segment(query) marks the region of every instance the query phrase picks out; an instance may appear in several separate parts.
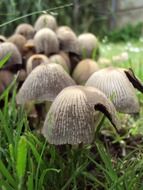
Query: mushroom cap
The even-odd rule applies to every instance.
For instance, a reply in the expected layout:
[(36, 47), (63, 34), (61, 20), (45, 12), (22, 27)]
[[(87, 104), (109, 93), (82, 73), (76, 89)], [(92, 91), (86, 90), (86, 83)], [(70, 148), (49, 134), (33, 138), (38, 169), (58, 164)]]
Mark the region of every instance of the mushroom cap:
[(30, 56), (31, 56), (36, 53), (36, 48), (34, 42), (34, 40), (32, 39), (28, 40), (27, 40), (26, 44), (24, 46), (24, 57), (26, 61)]
[(56, 35), (55, 32), (48, 28), (44, 28), (40, 30), (35, 34), (34, 38), (34, 42), (36, 49), (37, 53), (43, 53), (48, 56), (50, 54), (57, 53), (59, 50), (59, 43)]
[(57, 27), (57, 22), (54, 16), (53, 16), (49, 14), (42, 14), (44, 15), (40, 15), (36, 21), (34, 25), (35, 30), (38, 31), (43, 28), (49, 28), (55, 31)]
[(18, 104), (24, 104), (29, 101), (31, 100), (40, 101), (46, 100), (49, 101), (53, 101), (60, 91), (64, 88), (68, 86), (75, 85), (75, 83), (72, 79), (64, 70), (60, 65), (56, 64), (42, 64), (38, 66), (28, 75), (28, 76), (24, 82), (17, 95), (16, 99)]
[(72, 75), (73, 79), (75, 80), (77, 84), (85, 84), (85, 83), (92, 74), (98, 70), (99, 70), (99, 68), (97, 64), (94, 60), (90, 59), (85, 59), (81, 61), (80, 61), (75, 68)]
[(27, 23), (23, 23), (19, 24), (16, 28), (15, 31), (16, 34), (20, 34), (24, 36), (27, 40), (32, 39), (34, 37), (35, 31), (32, 25), (31, 25)]
[(98, 40), (94, 34), (90, 33), (84, 33), (78, 36), (78, 40), (80, 51), (80, 55), (82, 55), (85, 59), (85, 57), (88, 58), (92, 58), (93, 56), (94, 50), (97, 54), (98, 53), (97, 50), (99, 50), (99, 44)]
[(129, 80), (125, 72), (126, 70), (127, 69), (110, 67), (108, 68), (102, 69), (92, 74), (91, 76), (86, 83), (86, 86), (92, 86), (97, 88), (104, 92), (112, 101), (114, 104), (117, 110), (117, 111), (125, 113), (134, 113), (139, 112), (139, 105), (138, 100), (136, 95), (135, 90), (132, 84)]
[(0, 43), (6, 42), (7, 40), (5, 36), (1, 35), (0, 36)]
[(98, 105), (100, 108), (100, 105), (104, 107), (111, 117), (111, 122), (115, 124), (113, 125), (118, 125), (118, 120), (116, 116), (116, 112), (114, 107), (113, 105), (107, 98), (104, 94), (97, 89), (92, 87), (75, 86), (71, 86), (66, 88), (61, 91), (52, 104), (48, 113), (46, 117), (42, 131), (43, 134), (50, 144), (54, 144), (58, 145), (63, 144), (77, 144), (82, 143), (87, 144), (92, 142), (93, 140), (95, 128), (95, 124), (94, 119), (95, 111), (98, 111)]
[(71, 65), (70, 58), (68, 54), (69, 53), (63, 52), (65, 51), (60, 51), (59, 53), (65, 60), (68, 66), (70, 72), (71, 68)]
[(14, 79), (14, 74), (11, 73), (11, 72), (4, 70), (0, 70), (0, 94), (2, 94), (4, 90), (9, 86), (7, 85), (11, 85), (10, 84)]
[(8, 42), (11, 42), (15, 44), (19, 50), (22, 55), (23, 55), (24, 47), (27, 41), (25, 37), (23, 35), (19, 34), (13, 34), (12, 36), (8, 38)]
[(1, 43), (0, 46), (0, 60), (2, 59), (9, 54), (11, 55), (9, 59), (3, 67), (4, 68), (8, 69), (9, 68), (10, 68), (15, 65), (20, 64), (18, 65), (22, 65), (22, 58), (20, 53), (17, 47), (13, 43), (9, 42), (3, 42), (5, 43)]
[(68, 65), (68, 64), (62, 55), (59, 54), (55, 54), (49, 57), (50, 64), (51, 63), (56, 63), (62, 66), (63, 67), (65, 71), (69, 73), (70, 71)]
[(43, 63), (44, 64), (45, 62), (45, 64), (49, 63), (49, 61), (48, 57), (42, 54), (35, 54), (31, 56), (27, 61), (26, 66), (26, 71), (28, 75), (34, 68)]
[(62, 50), (66, 52), (69, 52), (79, 54), (79, 46), (77, 37), (73, 30), (70, 27), (66, 26), (61, 26), (59, 27), (58, 28), (56, 32), (57, 36), (57, 37), (59, 41), (60, 46), (60, 50)]

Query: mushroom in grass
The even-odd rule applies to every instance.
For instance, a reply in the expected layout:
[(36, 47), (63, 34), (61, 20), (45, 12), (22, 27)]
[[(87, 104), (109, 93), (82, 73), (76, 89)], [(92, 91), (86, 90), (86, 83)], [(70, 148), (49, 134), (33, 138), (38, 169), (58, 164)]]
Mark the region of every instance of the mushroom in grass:
[(92, 74), (90, 78), (87, 80), (86, 85), (87, 86), (92, 86), (97, 88), (104, 92), (112, 101), (114, 104), (117, 110), (117, 111), (125, 113), (138, 113), (139, 111), (139, 104), (134, 87), (141, 91), (143, 94), (143, 86), (140, 81), (136, 78), (132, 70), (128, 69), (120, 68), (109, 67), (109, 68), (102, 69)]
[(22, 58), (20, 53), (17, 47), (13, 43), (9, 42), (3, 42), (5, 43), (1, 43), (0, 46), (0, 60), (1, 60), (6, 56), (9, 54), (10, 54), (10, 58), (9, 59), (3, 67), (3, 69), (5, 69), (10, 70), (10, 71), (15, 73), (16, 72), (22, 67)]
[(27, 60), (26, 65), (26, 71), (28, 76), (32, 70), (39, 65), (43, 63), (44, 64), (48, 64), (49, 62), (49, 61), (48, 57), (42, 54), (35, 54), (33, 55)]
[(75, 80), (77, 84), (81, 84), (81, 85), (85, 84), (85, 83), (92, 74), (98, 70), (99, 70), (99, 68), (97, 64), (94, 60), (90, 59), (85, 59), (81, 61), (80, 61), (75, 68), (72, 75), (73, 79)]
[(28, 75), (28, 76), (24, 82), (17, 95), (16, 99), (18, 104), (24, 104), (29, 101), (33, 100), (38, 101), (42, 101), (46, 100), (49, 101), (53, 101), (62, 89), (68, 86), (75, 85), (75, 83), (73, 79), (68, 75), (60, 65), (56, 64), (42, 64), (38, 66)]
[(95, 58), (97, 60), (99, 56), (99, 44), (98, 40), (94, 34), (90, 33), (84, 33), (78, 36), (78, 41), (80, 50), (80, 54), (81, 54), (83, 58)]
[(85, 144), (91, 143), (93, 141), (95, 129), (95, 120), (99, 119), (94, 117), (96, 112), (100, 111), (106, 115), (115, 128), (119, 124), (116, 115), (116, 111), (111, 101), (107, 99), (107, 98), (102, 92), (97, 89), (93, 87), (72, 86), (66, 88), (61, 91), (52, 104), (48, 113), (45, 120), (42, 132), (44, 136), (50, 144), (60, 145), (63, 144), (70, 144), (74, 145), (82, 143)]
[(34, 37), (35, 31), (32, 25), (31, 25), (27, 23), (23, 23), (19, 24), (16, 28), (15, 32), (16, 34), (20, 34), (24, 36), (27, 40), (32, 39)]
[(7, 41), (10, 42), (14, 43), (17, 47), (19, 50), (22, 56), (24, 52), (24, 47), (27, 42), (26, 38), (22, 35), (20, 34), (14, 34), (10, 37), (9, 37)]
[(43, 28), (49, 28), (55, 31), (57, 27), (57, 22), (54, 16), (53, 16), (49, 14), (42, 14), (44, 15), (40, 15), (36, 21), (34, 25), (35, 30), (38, 31)]
[(56, 35), (55, 32), (48, 28), (44, 28), (40, 30), (35, 34), (34, 39), (34, 43), (36, 48), (36, 52), (39, 53), (43, 53), (48, 56), (52, 54), (58, 53), (59, 49), (59, 43)]
[(36, 55), (36, 48), (34, 42), (34, 41), (35, 40), (31, 39), (29, 40), (28, 40), (24, 46), (24, 53), (23, 57), (25, 61), (26, 62), (30, 56), (34, 55), (35, 53)]
[(55, 54), (49, 57), (49, 62), (52, 63), (56, 63), (62, 66), (67, 73), (70, 73), (69, 65), (68, 64), (62, 55), (58, 54)]

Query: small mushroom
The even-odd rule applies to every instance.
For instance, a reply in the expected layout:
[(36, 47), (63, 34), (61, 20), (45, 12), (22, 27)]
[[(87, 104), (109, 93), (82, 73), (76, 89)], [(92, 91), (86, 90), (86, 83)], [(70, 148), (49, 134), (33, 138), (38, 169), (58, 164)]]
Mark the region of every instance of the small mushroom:
[(9, 37), (7, 41), (10, 42), (14, 43), (17, 47), (19, 50), (22, 56), (24, 52), (24, 47), (27, 41), (25, 37), (23, 35), (19, 34), (14, 34), (10, 37)]
[(58, 54), (55, 54), (49, 57), (49, 62), (52, 63), (56, 63), (60, 65), (64, 68), (65, 71), (69, 73), (70, 72), (68, 64), (62, 55)]
[(28, 40), (24, 46), (24, 56), (23, 56), (25, 61), (29, 59), (28, 58), (36, 53), (36, 48), (34, 42), (33, 38), (32, 40), (31, 38), (30, 40)]
[(7, 40), (5, 36), (1, 35), (0, 36), (0, 43), (6, 42)]
[(139, 104), (134, 87), (143, 92), (143, 86), (140, 82), (135, 76), (131, 70), (120, 68), (109, 67), (109, 68), (102, 69), (92, 74), (90, 78), (87, 80), (86, 85), (87, 86), (92, 86), (97, 88), (104, 92), (112, 101), (114, 104), (117, 110), (117, 111), (125, 113), (138, 113), (139, 111)]
[(59, 49), (59, 43), (56, 35), (55, 32), (48, 28), (44, 28), (40, 30), (35, 34), (34, 38), (34, 42), (36, 49), (37, 53), (43, 53), (48, 56), (51, 54), (53, 54), (58, 53)]
[(99, 118), (94, 118), (95, 114), (99, 111), (103, 112), (114, 126), (118, 126), (118, 120), (116, 116), (116, 112), (113, 105), (102, 92), (95, 88), (91, 87), (76, 86), (72, 86), (66, 88), (61, 91), (52, 104), (48, 113), (46, 117), (42, 131), (43, 134), (50, 144), (60, 145), (61, 144), (73, 144), (71, 145), (82, 143), (87, 144), (92, 142), (94, 137), (95, 125), (94, 119), (98, 119)]
[(20, 89), (17, 95), (16, 99), (18, 104), (24, 104), (29, 101), (33, 100), (38, 101), (42, 101), (46, 100), (49, 101), (53, 101), (62, 89), (68, 86), (75, 85), (75, 83), (72, 79), (64, 70), (60, 65), (56, 64), (42, 64), (38, 66), (28, 75), (28, 76)]
[(35, 31), (32, 25), (31, 25), (27, 23), (23, 23), (19, 24), (16, 28), (15, 31), (16, 34), (20, 34), (24, 36), (27, 40), (32, 39), (34, 37)]
[(0, 46), (0, 59), (2, 59), (9, 54), (10, 54), (10, 58), (9, 59), (3, 67), (3, 69), (5, 69), (9, 70), (13, 72), (17, 72), (17, 70), (19, 70), (21, 68), (22, 64), (22, 58), (20, 53), (17, 47), (13, 43), (9, 42), (3, 42), (5, 43), (1, 43)]
[(36, 21), (34, 25), (35, 30), (38, 31), (43, 28), (49, 28), (55, 31), (57, 27), (57, 22), (54, 16), (53, 16), (49, 14), (42, 14), (44, 15), (40, 15)]
[(90, 33), (84, 33), (78, 36), (78, 41), (80, 50), (80, 54), (81, 54), (83, 58), (93, 58), (93, 57), (97, 59), (98, 59), (99, 55), (99, 44), (98, 40), (94, 34)]
[(95, 71), (99, 70), (99, 68), (97, 64), (94, 60), (90, 59), (85, 59), (81, 61), (80, 61), (75, 68), (72, 75), (73, 79), (75, 80), (77, 84), (85, 84), (85, 83), (88, 79)]
[(26, 66), (26, 71), (28, 75), (29, 75), (29, 74), (34, 68), (43, 63), (44, 64), (45, 62), (45, 64), (49, 63), (49, 61), (48, 57), (42, 54), (36, 54), (32, 55), (27, 61)]

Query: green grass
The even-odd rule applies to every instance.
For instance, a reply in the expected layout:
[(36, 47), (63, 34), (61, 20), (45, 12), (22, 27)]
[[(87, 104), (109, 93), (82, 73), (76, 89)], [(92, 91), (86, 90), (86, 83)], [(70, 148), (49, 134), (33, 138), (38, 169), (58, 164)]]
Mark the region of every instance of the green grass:
[[(81, 146), (76, 148), (69, 145), (59, 146), (50, 145), (45, 141), (44, 137), (35, 131), (31, 131), (25, 111), (21, 107), (17, 107), (15, 102), (16, 90), (15, 82), (13, 82), (0, 98), (4, 98), (4, 108), (0, 110), (0, 189), (3, 190), (71, 190), (84, 190), (88, 189), (97, 190), (143, 190), (143, 148), (142, 137), (139, 135), (143, 135), (143, 95), (139, 94), (139, 99), (141, 106), (141, 110), (140, 117), (134, 119), (133, 117), (120, 114), (119, 115), (124, 126), (125, 130), (123, 134), (121, 133), (118, 139), (108, 121), (105, 120), (99, 133), (94, 141), (91, 145)], [(143, 81), (143, 57), (142, 52), (137, 53), (133, 52), (129, 52), (129, 61), (123, 63), (119, 66), (126, 67), (132, 65), (136, 75)], [(101, 52), (104, 57), (110, 58), (114, 55), (123, 51), (126, 44), (101, 44)], [(13, 90), (13, 95), (10, 101), (8, 101), (9, 90)], [(134, 42), (133, 46), (141, 47), (142, 42)]]

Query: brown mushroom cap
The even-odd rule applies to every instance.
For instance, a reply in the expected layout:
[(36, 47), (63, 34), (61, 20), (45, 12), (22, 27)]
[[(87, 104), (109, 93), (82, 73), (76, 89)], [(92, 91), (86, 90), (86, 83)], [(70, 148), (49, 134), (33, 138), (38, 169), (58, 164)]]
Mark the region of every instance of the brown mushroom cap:
[(13, 43), (9, 42), (3, 42), (5, 43), (1, 43), (0, 46), (0, 59), (2, 59), (9, 54), (11, 55), (9, 59), (3, 67), (3, 68), (8, 69), (13, 69), (14, 65), (22, 65), (22, 58), (20, 53), (17, 47)]
[(36, 49), (37, 53), (43, 53), (48, 56), (49, 55), (55, 53), (57, 53), (59, 50), (59, 43), (56, 35), (55, 32), (54, 33), (51, 29), (47, 28), (44, 28), (40, 30), (35, 34), (34, 38), (34, 42)]
[(32, 100), (38, 101), (37, 100), (41, 101), (45, 100), (49, 101), (53, 101), (60, 91), (64, 88), (68, 86), (75, 85), (75, 83), (72, 79), (64, 70), (60, 65), (56, 64), (42, 64), (38, 66), (28, 75), (28, 76), (20, 89), (18, 93), (16, 98), (18, 104), (24, 104), (29, 101)]
[(108, 68), (102, 69), (92, 74), (92, 75), (88, 80), (86, 83), (87, 86), (92, 86), (97, 88), (104, 92), (112, 101), (114, 104), (117, 110), (117, 111), (125, 113), (135, 113), (139, 112), (139, 105), (138, 100), (136, 95), (135, 90), (132, 84), (129, 80), (125, 72), (128, 70), (121, 68), (116, 68), (110, 67)]
[(93, 56), (94, 50), (95, 52), (96, 53), (100, 53), (96, 51), (100, 50), (99, 49), (99, 44), (98, 40), (94, 34), (90, 33), (85, 33), (78, 36), (78, 41), (80, 50), (80, 54), (85, 58), (92, 58)]
[(57, 22), (54, 16), (53, 16), (49, 14), (42, 14), (44, 15), (40, 15), (36, 21), (34, 25), (35, 30), (38, 31), (43, 28), (49, 28), (55, 31), (57, 27)]
[(19, 50), (22, 55), (23, 55), (24, 47), (27, 41), (25, 37), (23, 35), (19, 34), (13, 34), (12, 36), (8, 38), (8, 42), (11, 42), (15, 44)]
[(59, 41), (60, 46), (60, 50), (62, 50), (66, 52), (69, 52), (79, 54), (79, 46), (77, 37), (73, 30), (70, 27), (66, 26), (61, 26), (57, 29), (56, 34), (57, 32), (57, 37)]
[(62, 55), (59, 54), (55, 54), (49, 57), (50, 64), (51, 63), (56, 63), (62, 66), (63, 67), (65, 71), (69, 73), (70, 71), (68, 65), (68, 64)]
[(52, 104), (45, 120), (42, 132), (44, 136), (48, 141), (49, 143), (58, 145), (63, 144), (77, 144), (82, 143), (87, 144), (92, 142), (93, 140), (95, 128), (94, 123), (94, 115), (95, 111), (101, 110), (99, 106), (103, 106), (103, 110), (107, 110), (104, 112), (115, 126), (118, 125), (118, 120), (116, 116), (116, 112), (113, 105), (107, 98), (104, 94), (95, 88), (91, 87), (76, 86), (72, 86), (62, 90), (55, 100)]
[(76, 84), (85, 84), (85, 83), (92, 74), (98, 70), (99, 70), (99, 68), (97, 64), (94, 60), (90, 59), (85, 59), (81, 61), (80, 61), (75, 68), (72, 75), (73, 79), (78, 83)]
[(24, 36), (27, 40), (32, 39), (34, 37), (35, 31), (32, 25), (31, 25), (27, 23), (21, 23), (23, 24), (19, 24), (16, 28), (15, 32), (16, 34), (20, 34)]
[(34, 42), (34, 41), (35, 40), (32, 39), (28, 40), (24, 46), (24, 56), (25, 60), (26, 60), (31, 56), (36, 53), (36, 48)]
[(42, 54), (35, 54), (31, 56), (27, 61), (26, 66), (26, 71), (28, 75), (34, 68), (43, 63), (44, 64), (45, 62), (45, 64), (49, 63), (49, 61), (48, 57)]
[(0, 94), (4, 93), (3, 92), (10, 84), (14, 79), (14, 76), (11, 72), (3, 70), (0, 70)]

